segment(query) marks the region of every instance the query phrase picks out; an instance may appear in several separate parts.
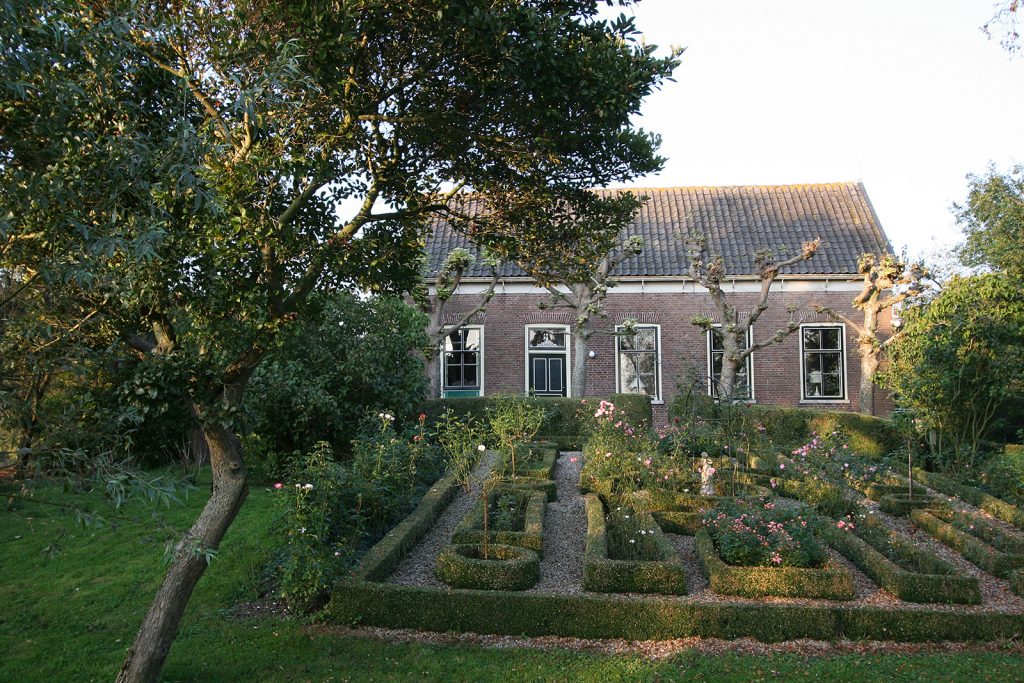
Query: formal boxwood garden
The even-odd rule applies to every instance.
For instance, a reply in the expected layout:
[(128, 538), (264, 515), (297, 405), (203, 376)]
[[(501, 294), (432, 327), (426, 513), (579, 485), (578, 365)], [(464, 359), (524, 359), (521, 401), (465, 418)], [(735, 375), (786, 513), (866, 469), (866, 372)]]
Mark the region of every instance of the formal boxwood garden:
[[(982, 604), (981, 583), (880, 521), (893, 507), (885, 501), (906, 495), (905, 480), (875, 460), (851, 452), (842, 426), (823, 438), (814, 432), (805, 446), (758, 460), (771, 469), (749, 469), (742, 450), (693, 454), (694, 442), (636, 429), (613, 402), (598, 400), (584, 412), (576, 410), (584, 455), (582, 482), (596, 490), (583, 496), (588, 526), (579, 586), (584, 592), (530, 591), (544, 565), (516, 549), (493, 551), (489, 560), (482, 560), (483, 502), (476, 501), (436, 560), (435, 573), (451, 587), (442, 589), (385, 583), (388, 574), (445, 502), (445, 483), (440, 481), (406, 523), (369, 552), (364, 568), (337, 584), (325, 617), (331, 622), (488, 633), (633, 638), (709, 636), (728, 638), (747, 636), (766, 641), (795, 638), (876, 638), (915, 641), (990, 639), (1024, 634), (1024, 614), (989, 610), (960, 612), (952, 606)], [(521, 447), (513, 479), (507, 453), (499, 453), (495, 468), (504, 478), (489, 492), (490, 520), (504, 514), (514, 527), (489, 525), (488, 551), (501, 547), (543, 549), (544, 510), (559, 488), (553, 478), (557, 452), (546, 434)], [(1024, 589), (1024, 543), (983, 519), (946, 509), (921, 486), (906, 509), (912, 521), (994, 575), (1009, 579), (1013, 590)], [(853, 572), (834, 556), (837, 552), (895, 599), (918, 606), (869, 607), (858, 600)], [(675, 542), (666, 533), (693, 537), (677, 543), (703, 567), (712, 601), (687, 595), (687, 570)], [(883, 503), (879, 517), (864, 516), (864, 497)], [(816, 601), (797, 605), (771, 603), (776, 597)], [(716, 495), (700, 495), (702, 478), (707, 478)], [(815, 424), (842, 425), (840, 418)], [(775, 423), (797, 418), (783, 415)]]
[[(633, 517), (639, 520), (629, 538), (621, 538), (625, 530), (613, 528), (617, 516), (609, 517), (606, 504), (594, 493), (585, 496), (587, 519), (587, 537), (584, 558), (583, 589), (596, 592), (627, 593), (659, 593), (680, 595), (686, 593), (686, 577), (683, 565), (650, 513), (624, 508), (621, 517)], [(614, 551), (616, 546), (641, 546), (631, 553), (627, 551), (620, 556)], [(616, 535), (620, 536), (617, 543), (614, 539)]]

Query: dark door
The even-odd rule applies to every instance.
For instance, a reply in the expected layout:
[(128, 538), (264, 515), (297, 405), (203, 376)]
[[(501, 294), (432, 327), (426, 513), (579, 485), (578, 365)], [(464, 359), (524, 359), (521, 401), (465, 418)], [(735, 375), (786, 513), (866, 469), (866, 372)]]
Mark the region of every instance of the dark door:
[(566, 396), (566, 369), (565, 356), (561, 354), (530, 354), (530, 384), (531, 394), (538, 396)]

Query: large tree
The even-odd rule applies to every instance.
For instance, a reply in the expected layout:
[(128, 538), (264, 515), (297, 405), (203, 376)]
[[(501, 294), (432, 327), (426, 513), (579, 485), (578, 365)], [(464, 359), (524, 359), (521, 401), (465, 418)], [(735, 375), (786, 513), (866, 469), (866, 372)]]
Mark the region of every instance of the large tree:
[[(657, 57), (654, 48), (638, 42), (632, 19), (600, 20), (597, 0), (363, 0), (293, 3), (215, 0), (199, 4), (29, 0), (0, 4), (0, 266), (70, 288), (84, 310), (98, 310), (125, 348), (162, 375), (174, 375), (209, 445), (213, 483), (208, 503), (181, 541), (118, 677), (123, 681), (157, 680), (191, 593), (246, 497), (248, 478), (234, 424), (251, 374), (293, 320), (308, 313), (311, 293), (352, 284), (376, 291), (406, 291), (417, 275), (421, 227), (460, 188), (534, 196), (571, 196), (583, 188), (627, 179), (659, 169), (656, 138), (629, 123), (645, 96), (672, 74), (677, 55)], [(511, 219), (475, 227), (476, 242), (519, 255), (546, 251), (550, 235)]]
[(964, 232), (965, 240), (958, 250), (961, 259), (965, 265), (1003, 271), (1018, 279), (1024, 277), (1024, 166), (1017, 166), (1007, 173), (1002, 173), (991, 167), (986, 175), (968, 175), (969, 190), (966, 204), (954, 206), (958, 223)]
[(881, 340), (878, 332), (879, 318), (882, 312), (921, 295), (924, 290), (923, 279), (927, 273), (920, 264), (910, 264), (892, 254), (877, 256), (873, 254), (863, 254), (858, 261), (858, 270), (862, 278), (862, 289), (852, 303), (853, 307), (861, 312), (863, 317), (861, 325), (845, 315), (826, 306), (818, 304), (816, 310), (848, 324), (858, 333), (858, 350), (861, 361), (861, 373), (858, 406), (859, 412), (874, 415), (874, 378), (879, 367), (884, 349), (895, 341), (900, 332)]
[(689, 273), (692, 280), (707, 290), (718, 316), (717, 321), (705, 316), (694, 317), (693, 324), (703, 329), (720, 335), (723, 352), (721, 373), (714, 390), (720, 401), (728, 402), (741, 397), (735, 395), (736, 380), (748, 357), (756, 351), (781, 342), (799, 329), (800, 322), (792, 319), (787, 326), (760, 341), (748, 343), (751, 327), (767, 309), (772, 284), (782, 269), (811, 258), (817, 253), (821, 243), (820, 239), (804, 242), (799, 252), (779, 261), (770, 250), (761, 250), (755, 256), (754, 262), (760, 287), (756, 302), (749, 311), (742, 312), (721, 287), (726, 275), (723, 257), (709, 254), (706, 238), (700, 235), (688, 235), (686, 239), (690, 260)]

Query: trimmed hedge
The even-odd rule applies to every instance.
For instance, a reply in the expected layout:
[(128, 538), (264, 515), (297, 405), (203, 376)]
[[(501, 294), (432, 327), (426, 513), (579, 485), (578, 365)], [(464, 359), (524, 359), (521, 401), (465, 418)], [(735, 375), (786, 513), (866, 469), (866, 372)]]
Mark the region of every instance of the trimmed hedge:
[[(553, 479), (558, 453), (557, 447), (546, 447), (553, 442), (545, 442), (541, 444), (530, 444), (529, 453), (525, 458), (521, 456), (517, 458), (516, 467), (516, 475), (544, 479)], [(511, 458), (509, 454), (502, 452), (501, 459), (497, 469), (504, 476), (511, 475)]]
[(453, 473), (448, 473), (439, 480), (429, 489), (413, 512), (389, 532), (367, 552), (353, 574), (357, 578), (372, 581), (383, 581), (391, 574), (403, 558), (434, 524), (436, 520), (456, 495), (459, 485)]
[(534, 551), (516, 546), (497, 544), (489, 546), (489, 559), (482, 559), (482, 545), (456, 545), (452, 544), (445, 547), (437, 557), (435, 571), (437, 578), (455, 588), (463, 588), (516, 591), (530, 588), (539, 581), (539, 557)]
[(328, 623), (506, 635), (543, 636), (548, 635), (585, 638), (621, 638), (642, 640), (696, 637), (731, 639), (750, 637), (766, 643), (797, 639), (834, 640), (845, 639), (917, 642), (1015, 640), (1024, 635), (1024, 615), (982, 611), (966, 612), (921, 609), (900, 611), (839, 605), (820, 606), (726, 603), (706, 603), (667, 598), (597, 595), (569, 595), (423, 588), (346, 580), (336, 585), (333, 596), (323, 614)]
[(910, 517), (915, 524), (938, 540), (955, 550), (977, 566), (996, 576), (1008, 578), (1013, 569), (1024, 568), (1024, 554), (1008, 553), (1001, 552), (981, 539), (958, 528), (929, 512), (919, 509), (911, 510)]
[[(489, 528), (487, 535), (489, 543), (509, 545), (530, 549), (541, 555), (543, 546), (543, 523), (547, 500), (545, 492), (516, 489), (510, 489), (521, 499), (526, 498), (526, 506), (524, 527), (523, 531), (496, 531)], [(481, 544), (484, 538), (483, 525), (483, 508), (482, 501), (478, 501), (455, 529), (452, 539), (452, 544)], [(490, 493), (489, 500), (492, 502), (505, 493), (500, 487)]]
[(539, 491), (545, 494), (548, 502), (553, 502), (557, 499), (556, 494), (556, 482), (550, 479), (533, 477), (520, 476), (513, 479), (504, 479), (496, 489), (497, 490), (515, 489), (525, 491)]
[[(549, 397), (539, 398), (534, 397), (529, 399), (545, 408), (545, 419), (536, 438), (556, 442), (559, 450), (581, 450), (590, 430), (590, 416), (594, 413), (589, 408), (600, 402), (601, 397), (586, 397), (586, 399)], [(492, 397), (461, 397), (455, 398), (433, 399), (425, 403), (421, 411), (427, 415), (427, 424), (432, 426), (444, 411), (449, 408), (458, 415), (470, 415), (486, 424), (488, 410)], [(650, 399), (647, 395), (627, 394), (614, 394), (607, 398), (626, 413), (627, 420), (633, 425), (645, 430), (649, 429), (653, 421)], [(581, 400), (587, 400), (587, 411), (582, 404)]]
[(1024, 596), (1024, 568), (1011, 572), (1009, 579), (1012, 592), (1019, 596)]
[[(658, 489), (647, 489), (632, 495), (630, 503), (635, 509), (650, 512), (658, 526), (665, 532), (693, 536), (702, 526), (701, 516), (703, 511), (715, 507), (720, 503), (732, 499), (728, 496), (704, 496)], [(769, 491), (763, 487), (747, 482), (736, 482), (743, 487), (743, 493), (739, 497), (769, 495)]]
[(711, 590), (717, 594), (747, 597), (793, 597), (850, 600), (855, 597), (852, 573), (830, 560), (821, 568), (765, 567), (744, 567), (728, 565), (721, 558), (710, 535), (702, 528), (696, 535), (696, 545), (698, 556), (709, 577)]
[[(858, 488), (867, 498), (876, 502), (881, 501), (883, 496), (894, 494), (896, 495), (907, 494), (909, 487), (905, 484), (901, 485), (893, 484), (870, 484), (863, 488)], [(928, 494), (925, 490), (921, 494)]]
[(996, 517), (1020, 529), (1024, 529), (1024, 512), (1020, 508), (987, 493), (977, 488), (960, 483), (948, 476), (914, 468), (914, 479), (931, 488), (950, 496), (956, 497), (968, 502)]
[(890, 532), (888, 552), (900, 555), (907, 563), (922, 568), (922, 572), (912, 572), (894, 563), (882, 550), (855, 533), (832, 528), (826, 534), (829, 543), (882, 588), (904, 601), (918, 603), (981, 604), (981, 594), (977, 578), (957, 574), (954, 567), (900, 537)]
[(588, 528), (584, 560), (583, 589), (595, 592), (628, 593), (660, 593), (681, 595), (686, 593), (685, 571), (681, 561), (659, 528), (655, 529), (654, 538), (659, 557), (651, 561), (625, 560), (616, 560), (608, 558), (607, 533), (604, 504), (596, 494), (585, 495)]
[[(846, 411), (831, 411), (806, 408), (796, 408), (766, 405), (753, 405), (746, 407), (736, 405), (727, 416), (736, 421), (732, 429), (752, 428), (757, 423), (764, 425), (766, 434), (776, 444), (783, 448), (802, 444), (810, 440), (812, 431), (822, 434), (840, 429), (848, 435), (848, 444), (854, 452), (871, 457), (883, 457), (898, 449), (901, 444), (900, 437), (890, 420)], [(685, 420), (694, 412), (704, 417), (713, 417), (720, 409), (710, 401), (680, 394), (671, 403), (669, 409), (670, 418), (678, 417)]]
[(903, 493), (894, 493), (883, 495), (880, 502), (880, 508), (882, 511), (895, 516), (907, 516), (914, 509), (919, 509), (930, 508), (940, 503), (940, 500), (934, 496), (925, 492), (917, 493), (912, 498), (905, 492)]

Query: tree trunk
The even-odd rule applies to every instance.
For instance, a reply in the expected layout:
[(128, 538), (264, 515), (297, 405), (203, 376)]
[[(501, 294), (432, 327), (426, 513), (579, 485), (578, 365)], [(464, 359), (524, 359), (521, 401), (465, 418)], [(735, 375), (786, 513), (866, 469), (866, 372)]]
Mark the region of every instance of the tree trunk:
[(440, 355), (437, 349), (433, 349), (432, 352), (425, 353), (425, 369), (428, 379), (428, 399), (436, 399), (441, 397), (441, 380)]
[(723, 355), (722, 371), (716, 388), (719, 401), (723, 403), (727, 403), (731, 401), (733, 396), (735, 380), (737, 373), (736, 365), (730, 359), (730, 354), (726, 351)]
[(178, 630), (180, 622), (193, 590), (208, 566), (206, 551), (216, 550), (239, 510), (248, 493), (247, 480), (239, 441), (236, 436), (218, 425), (203, 426), (209, 448), (213, 482), (211, 495), (199, 517), (183, 538), (176, 551), (171, 565), (116, 678), (118, 683), (153, 682), (157, 680)]
[(863, 414), (874, 415), (875, 411), (873, 378), (879, 366), (881, 349), (870, 343), (861, 343), (861, 372), (858, 402), (858, 411)]
[(571, 385), (571, 396), (581, 398), (585, 397), (587, 378), (587, 369), (589, 357), (589, 338), (592, 334), (588, 323), (577, 328), (573, 341), (573, 351)]

